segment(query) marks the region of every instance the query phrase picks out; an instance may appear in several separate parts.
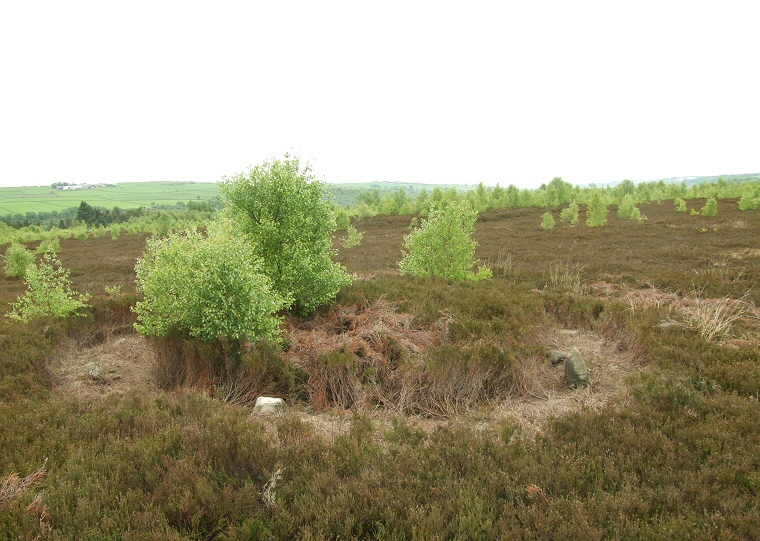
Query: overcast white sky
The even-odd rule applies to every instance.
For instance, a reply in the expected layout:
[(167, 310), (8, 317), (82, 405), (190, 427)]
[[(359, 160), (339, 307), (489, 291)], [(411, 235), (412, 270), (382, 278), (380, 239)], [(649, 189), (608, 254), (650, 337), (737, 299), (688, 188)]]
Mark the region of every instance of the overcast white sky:
[(311, 162), (317, 176), (328, 182), (395, 181), (484, 183), (536, 187), (558, 175), (573, 183), (653, 179), (675, 176), (760, 172), (760, 43), (757, 36), (760, 6), (757, 2), (644, 1), (358, 2), (302, 1), (248, 2), (126, 1), (2, 1), (0, 15), (0, 185), (167, 180), (214, 181), (291, 150)]

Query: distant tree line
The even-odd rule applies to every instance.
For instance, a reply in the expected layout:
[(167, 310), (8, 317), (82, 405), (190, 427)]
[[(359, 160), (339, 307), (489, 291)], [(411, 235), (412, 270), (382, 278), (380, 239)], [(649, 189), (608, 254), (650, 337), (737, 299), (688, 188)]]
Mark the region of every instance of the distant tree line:
[(85, 223), (88, 227), (107, 227), (113, 224), (128, 222), (132, 218), (137, 218), (147, 215), (154, 211), (183, 211), (206, 212), (210, 213), (221, 207), (221, 199), (217, 197), (210, 201), (199, 201), (179, 202), (174, 205), (152, 205), (148, 207), (143, 206), (131, 209), (123, 209), (117, 206), (110, 209), (103, 207), (90, 205), (86, 201), (82, 201), (79, 206), (63, 209), (59, 211), (48, 211), (7, 214), (0, 217), (0, 221), (15, 229), (19, 229), (30, 226), (35, 226), (45, 230), (53, 228), (66, 229)]
[(716, 182), (693, 183), (657, 181), (636, 183), (630, 180), (609, 186), (576, 186), (558, 177), (536, 189), (519, 189), (516, 185), (488, 187), (481, 183), (465, 192), (452, 187), (447, 188), (435, 187), (431, 190), (424, 189), (414, 198), (402, 188), (384, 193), (377, 189), (361, 191), (357, 197), (357, 204), (347, 213), (362, 218), (377, 215), (410, 214), (426, 214), (430, 208), (444, 208), (450, 204), (466, 201), (477, 213), (491, 209), (545, 207), (555, 208), (573, 203), (588, 205), (593, 198), (607, 205), (618, 205), (624, 200), (636, 204), (682, 199), (712, 198), (716, 199), (741, 198), (752, 201), (760, 198), (760, 174), (728, 179), (719, 178)]

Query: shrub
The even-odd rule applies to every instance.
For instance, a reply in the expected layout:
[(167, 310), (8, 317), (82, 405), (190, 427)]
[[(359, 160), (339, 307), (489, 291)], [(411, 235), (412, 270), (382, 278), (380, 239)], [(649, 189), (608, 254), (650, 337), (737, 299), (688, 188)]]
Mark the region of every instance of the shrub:
[(587, 210), (587, 216), (586, 225), (590, 227), (600, 227), (606, 225), (608, 211), (603, 194), (596, 189), (592, 194)]
[(336, 207), (336, 230), (340, 231), (347, 230), (350, 226), (350, 217), (348, 212), (345, 208), (341, 207)]
[(331, 301), (342, 287), (351, 283), (351, 278), (342, 266), (332, 261), (333, 250), (331, 236), (336, 227), (336, 214), (332, 205), (326, 201), (324, 184), (313, 177), (309, 168), (301, 168), (299, 159), (286, 157), (286, 159), (267, 162), (223, 182), (220, 190), (229, 199), (225, 211), (250, 242), (252, 256), (258, 260), (261, 270), (270, 280), (275, 291), (298, 311), (308, 313)]
[(643, 221), (647, 219), (645, 215), (642, 215), (639, 209), (635, 204), (633, 197), (629, 193), (622, 198), (618, 208), (618, 216), (622, 219), (632, 219), (640, 221)]
[(266, 339), (278, 335), (280, 321), (274, 314), (283, 307), (284, 301), (272, 288), (269, 280), (262, 272), (249, 244), (220, 227), (212, 227), (208, 238), (193, 230), (182, 230), (170, 233), (164, 238), (149, 238), (146, 254), (136, 265), (137, 287), (145, 296), (145, 300), (137, 303), (134, 310), (138, 315), (137, 330), (144, 335), (168, 336), (177, 332), (205, 340), (215, 340), (221, 336), (231, 339), (237, 339), (243, 336), (253, 339)]
[(711, 197), (712, 198), (708, 198), (704, 206), (700, 212), (702, 216), (713, 217), (717, 215), (717, 203), (716, 199)]
[(35, 252), (37, 255), (50, 251), (57, 253), (59, 253), (61, 249), (59, 238), (55, 237), (57, 238), (43, 240)]
[(33, 253), (22, 245), (21, 244), (13, 243), (7, 249), (5, 255), (6, 262), (5, 269), (5, 273), (7, 277), (18, 277), (23, 276), (28, 266), (33, 265), (35, 261), (35, 257)]
[(346, 229), (348, 235), (341, 240), (341, 245), (345, 248), (352, 248), (356, 247), (360, 245), (363, 237), (363, 233), (358, 231), (353, 225), (349, 225)]
[(681, 198), (676, 198), (675, 203), (677, 207), (677, 212), (687, 212), (687, 208), (685, 200)]
[(542, 216), (542, 220), (541, 227), (543, 230), (548, 231), (553, 229), (555, 225), (555, 220), (550, 212), (545, 212)]
[(566, 208), (561, 211), (560, 218), (561, 220), (566, 222), (573, 226), (577, 225), (579, 221), (579, 207), (577, 203), (573, 202)]
[(81, 294), (71, 289), (68, 270), (64, 269), (54, 251), (50, 250), (43, 253), (41, 262), (37, 265), (28, 265), (24, 274), (24, 280), (28, 287), (26, 293), (14, 303), (12, 312), (6, 315), (10, 318), (25, 322), (43, 316), (66, 317), (79, 309), (87, 306), (86, 302), (90, 299), (90, 294)]
[(399, 271), (417, 276), (437, 276), (460, 280), (480, 280), (489, 278), (493, 275), (489, 269), (482, 266), (476, 274), (472, 269), (478, 262), (473, 258), (477, 244), (471, 237), (478, 214), (466, 202), (449, 204), (445, 209), (432, 210), (419, 228), (404, 236), (405, 252), (399, 264)]
[(758, 205), (758, 198), (753, 197), (745, 194), (740, 199), (738, 203), (738, 208), (743, 211), (756, 209)]

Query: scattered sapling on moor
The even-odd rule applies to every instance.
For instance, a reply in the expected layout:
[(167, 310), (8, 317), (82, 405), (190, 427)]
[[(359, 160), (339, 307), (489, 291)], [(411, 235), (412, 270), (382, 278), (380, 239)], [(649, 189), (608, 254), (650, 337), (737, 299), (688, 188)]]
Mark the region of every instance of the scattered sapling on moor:
[(477, 273), (471, 269), (478, 263), (474, 258), (477, 242), (471, 238), (477, 216), (477, 212), (464, 202), (450, 204), (443, 209), (431, 210), (421, 226), (404, 237), (406, 251), (399, 264), (399, 271), (417, 276), (437, 276), (459, 280), (470, 280), (477, 281), (493, 277), (489, 268), (480, 267)]

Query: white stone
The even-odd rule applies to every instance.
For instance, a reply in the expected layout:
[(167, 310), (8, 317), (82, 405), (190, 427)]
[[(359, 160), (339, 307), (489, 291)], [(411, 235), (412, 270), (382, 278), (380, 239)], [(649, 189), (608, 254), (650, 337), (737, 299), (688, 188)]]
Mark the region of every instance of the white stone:
[(254, 411), (262, 413), (280, 413), (285, 411), (286, 407), (284, 400), (280, 398), (260, 396), (255, 400)]

